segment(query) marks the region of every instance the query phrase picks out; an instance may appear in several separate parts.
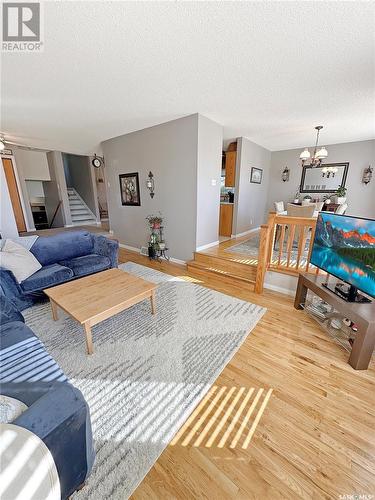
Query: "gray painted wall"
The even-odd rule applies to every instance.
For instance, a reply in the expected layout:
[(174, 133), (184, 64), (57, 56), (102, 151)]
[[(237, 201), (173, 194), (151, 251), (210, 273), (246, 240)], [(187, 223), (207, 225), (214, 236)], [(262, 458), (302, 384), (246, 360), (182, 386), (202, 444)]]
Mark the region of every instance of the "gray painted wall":
[[(271, 163), (271, 152), (266, 149), (243, 137), (237, 139), (236, 185), (233, 225), (232, 234), (240, 234), (254, 228), (258, 227), (265, 222), (266, 215), (268, 185), (269, 183), (269, 174)], [(251, 166), (263, 169), (263, 176), (261, 184), (250, 183)]]
[[(110, 226), (121, 243), (137, 248), (145, 245), (148, 240), (148, 229), (145, 219), (147, 215), (161, 212), (165, 218), (165, 237), (172, 257), (183, 260), (190, 260), (196, 245), (197, 177), (198, 114), (193, 115), (108, 140), (102, 143), (105, 158)], [(141, 207), (122, 206), (120, 194), (119, 174), (139, 172)], [(145, 185), (150, 169), (153, 173), (155, 180), (155, 195), (152, 200)]]
[[(345, 162), (349, 162), (348, 176), (346, 180), (348, 208), (347, 214), (373, 218), (375, 218), (375, 178), (370, 184), (366, 186), (361, 182), (363, 171), (369, 164), (375, 167), (375, 140), (328, 145), (326, 147), (329, 153), (326, 163)], [(292, 200), (300, 184), (302, 170), (299, 159), (300, 152), (303, 148), (273, 152), (272, 151), (270, 179), (267, 205), (269, 209), (273, 209), (273, 201), (282, 201), (287, 202)], [(290, 168), (290, 181), (284, 183), (281, 179), (281, 175), (282, 171), (286, 165)], [(309, 151), (313, 150), (312, 146)]]
[[(218, 241), (220, 201), (220, 185), (222, 150), (222, 142), (223, 130), (222, 126), (199, 114), (198, 119), (198, 145), (197, 188), (197, 225), (196, 246), (199, 247)], [(213, 181), (216, 181), (216, 185), (213, 185)]]
[(67, 187), (73, 187), (81, 197), (92, 212), (96, 215), (97, 209), (96, 198), (95, 194), (90, 162), (89, 161), (89, 157), (64, 153), (62, 153)]

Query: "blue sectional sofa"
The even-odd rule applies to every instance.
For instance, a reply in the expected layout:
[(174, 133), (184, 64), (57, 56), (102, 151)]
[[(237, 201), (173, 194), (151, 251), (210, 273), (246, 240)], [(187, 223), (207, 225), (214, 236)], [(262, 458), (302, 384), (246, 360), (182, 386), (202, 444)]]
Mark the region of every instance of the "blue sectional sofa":
[(66, 499), (83, 484), (91, 471), (95, 456), (93, 445), (89, 408), (81, 392), (70, 384), (59, 366), (46, 350), (42, 343), (24, 323), (23, 316), (6, 297), (0, 294), (0, 394), (19, 399), (28, 406), (27, 410), (11, 423), (24, 427), (38, 436), (48, 447), (53, 457), (59, 476), (62, 498)]
[(30, 306), (36, 299), (42, 295), (42, 290), (65, 282), (114, 267), (118, 266), (118, 242), (86, 231), (67, 231), (51, 236), (39, 237), (32, 246), (30, 250), (43, 267), (20, 284), (18, 284), (11, 272), (0, 267), (0, 285), (5, 296), (15, 305), (17, 309), (22, 310)]
[(53, 456), (59, 476), (62, 496), (65, 500), (84, 483), (91, 470), (94, 460), (94, 453), (89, 408), (81, 392), (68, 382), (67, 378), (59, 366), (30, 328), (25, 325), (21, 311), (43, 296), (43, 289), (114, 267), (118, 266), (118, 242), (84, 231), (69, 231), (46, 237), (38, 237), (30, 250), (42, 265), (41, 269), (19, 284), (11, 271), (0, 267), (0, 394), (13, 397), (24, 402), (29, 408), (13, 422), (31, 431), (43, 440)]

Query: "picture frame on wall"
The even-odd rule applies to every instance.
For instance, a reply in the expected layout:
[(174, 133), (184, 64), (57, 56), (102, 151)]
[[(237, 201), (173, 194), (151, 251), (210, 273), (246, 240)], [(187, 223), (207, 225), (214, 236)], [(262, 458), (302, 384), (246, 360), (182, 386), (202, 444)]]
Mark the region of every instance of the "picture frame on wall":
[(251, 168), (250, 181), (252, 183), (261, 184), (262, 181), (263, 169), (262, 169), (254, 167)]
[(140, 206), (141, 204), (139, 184), (139, 177), (138, 173), (127, 173), (125, 174), (120, 174), (119, 177), (121, 198), (121, 202), (123, 206)]

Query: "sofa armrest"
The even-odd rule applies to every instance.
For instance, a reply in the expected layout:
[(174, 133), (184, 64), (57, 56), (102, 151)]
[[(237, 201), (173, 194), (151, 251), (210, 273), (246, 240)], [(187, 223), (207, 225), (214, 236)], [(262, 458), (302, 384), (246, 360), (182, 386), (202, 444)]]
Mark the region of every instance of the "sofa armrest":
[(24, 319), (22, 315), (13, 303), (0, 291), (0, 326), (12, 322), (17, 321), (24, 322)]
[(94, 252), (97, 254), (108, 257), (110, 259), (112, 268), (118, 267), (118, 258), (119, 244), (117, 240), (113, 240), (106, 237), (102, 235), (93, 235), (94, 241)]
[(68, 498), (78, 487), (83, 484), (91, 471), (95, 456), (93, 445), (90, 416), (88, 405), (79, 390), (68, 383), (64, 383), (52, 389), (37, 400), (21, 415), (13, 423), (29, 430), (41, 438), (52, 454), (59, 475), (62, 499)]
[(16, 280), (12, 272), (0, 266), (0, 293), (6, 296), (7, 299), (20, 311), (34, 304), (31, 298), (26, 298), (20, 286)]

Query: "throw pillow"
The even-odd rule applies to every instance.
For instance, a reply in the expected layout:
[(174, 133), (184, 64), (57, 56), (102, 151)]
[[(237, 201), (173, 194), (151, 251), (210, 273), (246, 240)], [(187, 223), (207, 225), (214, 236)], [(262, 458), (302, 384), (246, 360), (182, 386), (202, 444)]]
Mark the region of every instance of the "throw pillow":
[(3, 424), (10, 423), (14, 421), (18, 417), (28, 408), (23, 402), (11, 397), (0, 395), (0, 423)]
[(20, 283), (39, 270), (42, 266), (31, 252), (20, 245), (9, 239), (7, 239), (0, 253), (0, 266), (12, 272), (18, 283)]

